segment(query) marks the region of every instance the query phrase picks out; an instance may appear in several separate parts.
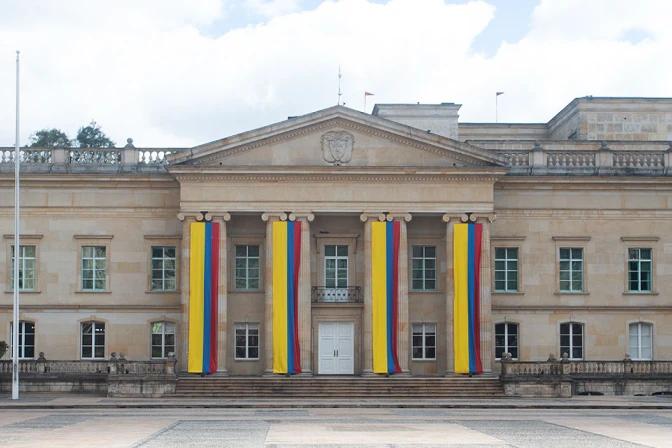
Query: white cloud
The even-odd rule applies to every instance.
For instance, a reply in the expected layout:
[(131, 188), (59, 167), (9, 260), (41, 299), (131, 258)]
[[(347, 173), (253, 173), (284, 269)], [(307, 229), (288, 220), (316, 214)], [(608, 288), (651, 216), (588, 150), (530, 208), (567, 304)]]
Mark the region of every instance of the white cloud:
[[(224, 19), (228, 2), (213, 0), (185, 2), (177, 0), (123, 1), (99, 3), (72, 0), (32, 2), (4, 2), (0, 26), (0, 146), (14, 144), (14, 49), (22, 49), (22, 144), (37, 128), (58, 127), (72, 135), (93, 118), (121, 146), (130, 135), (138, 146), (180, 146), (195, 145), (336, 104), (338, 64), (342, 65), (344, 99), (349, 107), (362, 109), (364, 90), (377, 94), (367, 104), (375, 102), (433, 102), (452, 101), (462, 103), (462, 121), (494, 120), (494, 91), (506, 91), (499, 99), (500, 121), (545, 121), (576, 96), (590, 95), (671, 96), (668, 81), (672, 63), (668, 56), (672, 34), (664, 19), (672, 14), (672, 3), (665, 0), (624, 0), (544, 0), (534, 12), (531, 31), (518, 43), (504, 43), (492, 59), (470, 51), (471, 42), (492, 20), (496, 9), (483, 1), (448, 6), (441, 0), (393, 0), (384, 5), (357, 0), (328, 1), (311, 11), (296, 11), (295, 0), (255, 1), (257, 12), (271, 18), (266, 23), (233, 30), (215, 38), (198, 31)], [(640, 30), (650, 37), (634, 44), (621, 38), (630, 29)]]
[(258, 14), (267, 18), (271, 18), (298, 11), (300, 8), (297, 0), (245, 0), (243, 3), (246, 8), (254, 13)]

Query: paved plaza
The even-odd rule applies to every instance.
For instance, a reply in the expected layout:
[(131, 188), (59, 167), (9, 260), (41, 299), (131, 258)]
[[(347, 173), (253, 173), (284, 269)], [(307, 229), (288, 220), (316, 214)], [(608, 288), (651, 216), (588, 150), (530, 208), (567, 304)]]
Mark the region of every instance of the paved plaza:
[(444, 402), (457, 408), (392, 406), (388, 403), (371, 401), (354, 403), (357, 407), (324, 407), (325, 403), (309, 402), (309, 407), (264, 407), (265, 403), (249, 400), (244, 402), (222, 401), (181, 402), (176, 400), (118, 400), (92, 396), (74, 396), (27, 395), (17, 402), (0, 395), (0, 446), (7, 447), (182, 447), (273, 447), (277, 448), (342, 447), (521, 447), (672, 447), (672, 404), (669, 399), (620, 399), (614, 398), (575, 400), (495, 400), (478, 408), (459, 408), (469, 404), (469, 400)]

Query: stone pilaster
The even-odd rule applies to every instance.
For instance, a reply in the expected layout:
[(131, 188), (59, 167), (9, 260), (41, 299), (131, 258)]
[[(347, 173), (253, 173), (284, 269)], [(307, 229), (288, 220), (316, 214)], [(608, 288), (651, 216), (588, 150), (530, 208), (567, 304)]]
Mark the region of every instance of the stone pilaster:
[(298, 220), (301, 224), (301, 256), (299, 276), (298, 299), (298, 314), (299, 336), (302, 376), (312, 376), (312, 314), (311, 291), (311, 259), (310, 236), (310, 222), (314, 221), (315, 217), (312, 213), (293, 213), (288, 216), (291, 221)]
[(408, 269), (408, 247), (407, 224), (412, 218), (411, 214), (405, 213), (391, 213), (386, 216), (388, 221), (396, 220), (400, 222), (400, 236), (399, 257), (398, 276), (399, 280), (398, 289), (398, 335), (397, 333), (399, 363), (403, 373), (410, 374), (410, 336), (408, 280), (409, 276)]
[(263, 374), (267, 376), (273, 375), (273, 238), (273, 223), (280, 220), (286, 221), (288, 217), (286, 213), (282, 212), (267, 212), (262, 215), (262, 220), (267, 222), (265, 245), (265, 314), (263, 334), (264, 346), (264, 354), (265, 366)]
[[(212, 213), (211, 221), (220, 223), (218, 286), (218, 312), (217, 341), (218, 346), (217, 351), (217, 375), (227, 375), (228, 373), (226, 366), (227, 360), (228, 334), (229, 327), (228, 320), (228, 251), (227, 222), (232, 218), (229, 213), (222, 212), (218, 213)], [(206, 214), (206, 220), (208, 220), (210, 214)]]
[(490, 232), (490, 224), (497, 218), (493, 212), (489, 214), (483, 214), (471, 215), (470, 219), (476, 219), (476, 222), (481, 223), (483, 228), (480, 273), (480, 348), (482, 365), (484, 373), (488, 373), (492, 372), (494, 357), (493, 353), (494, 347), (494, 331), (492, 319), (491, 287), (492, 283)]
[(180, 276), (180, 292), (181, 290), (180, 305), (181, 317), (179, 326), (178, 337), (178, 351), (177, 349), (178, 369), (181, 371), (187, 371), (188, 365), (188, 347), (189, 325), (189, 309), (190, 287), (190, 253), (191, 231), (191, 224), (196, 221), (198, 216), (199, 221), (205, 219), (201, 213), (193, 214), (180, 213), (176, 216), (183, 224), (181, 245)]

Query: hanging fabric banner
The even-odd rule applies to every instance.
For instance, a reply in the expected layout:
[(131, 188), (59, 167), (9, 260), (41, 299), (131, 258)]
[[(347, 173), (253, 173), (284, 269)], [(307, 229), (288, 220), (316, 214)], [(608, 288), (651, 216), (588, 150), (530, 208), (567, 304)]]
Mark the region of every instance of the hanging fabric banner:
[(398, 277), (400, 230), (400, 224), (397, 220), (390, 222), (372, 222), (372, 319), (373, 369), (374, 373), (392, 374), (401, 372), (397, 354), (398, 290)]
[(292, 374), (301, 373), (299, 340), (298, 333), (298, 290), (301, 244), (301, 222), (290, 222), (278, 221), (273, 223), (273, 366), (273, 372), (280, 374)]
[(220, 232), (219, 223), (191, 223), (190, 268), (189, 334), (188, 347), (188, 373), (211, 373), (217, 371), (217, 331), (218, 297), (219, 244)]
[(480, 303), (480, 269), (482, 224), (454, 224), (454, 231), (454, 356), (455, 372), (473, 374), (482, 373), (482, 367), (480, 355), (480, 330), (479, 325)]

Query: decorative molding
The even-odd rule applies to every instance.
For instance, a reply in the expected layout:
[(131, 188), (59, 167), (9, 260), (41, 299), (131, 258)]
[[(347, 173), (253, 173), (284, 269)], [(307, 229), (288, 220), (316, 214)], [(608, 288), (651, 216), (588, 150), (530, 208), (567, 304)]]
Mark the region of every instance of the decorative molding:
[(270, 220), (276, 220), (287, 221), (288, 217), (287, 213), (283, 212), (266, 212), (262, 214), (261, 219), (265, 222), (269, 221)]
[(355, 140), (354, 135), (346, 131), (330, 131), (322, 135), (321, 140), (321, 145), (324, 159), (335, 166), (339, 166), (343, 163), (348, 163), (351, 159)]
[(104, 239), (111, 240), (113, 237), (113, 235), (88, 235), (76, 234), (75, 236), (74, 234), (74, 239)]
[(490, 239), (492, 241), (523, 241), (527, 238), (524, 236), (491, 236)]
[[(175, 172), (176, 179), (180, 181), (220, 181), (224, 179), (229, 182), (277, 182), (281, 181), (294, 182), (388, 182), (392, 183), (409, 182), (444, 182), (467, 183), (494, 183), (504, 176), (505, 172), (498, 173), (484, 172), (470, 174), (460, 173), (451, 173), (447, 168), (445, 173), (420, 175), (416, 174), (370, 172), (366, 173), (347, 172), (343, 173), (310, 173), (293, 172), (237, 173), (228, 169), (215, 172), (200, 173), (196, 172)], [(307, 167), (313, 171), (316, 167)]]
[(478, 222), (478, 220), (487, 220), (488, 223), (493, 223), (497, 218), (497, 214), (493, 212), (494, 213), (471, 213), (470, 216), (470, 220), (473, 222)]
[[(40, 234), (20, 234), (19, 236), (20, 240), (29, 239), (35, 240), (36, 239), (42, 239), (44, 235)], [(5, 234), (2, 236), (6, 239), (14, 239), (15, 235), (13, 234)]]
[(383, 212), (363, 212), (360, 216), (360, 221), (362, 222), (366, 222), (369, 218), (373, 218), (379, 220), (379, 221), (383, 221), (385, 220), (385, 216)]
[(294, 212), (289, 214), (289, 220), (291, 221), (295, 221), (298, 219), (305, 219), (309, 222), (313, 222), (315, 218), (315, 215), (311, 212)]
[(390, 222), (396, 220), (403, 220), (409, 223), (412, 219), (412, 215), (409, 213), (388, 213), (386, 216), (386, 220)]
[(180, 212), (176, 215), (179, 221), (184, 221), (185, 219), (189, 219), (198, 221), (202, 221), (204, 217), (202, 213), (198, 212)]
[[(21, 304), (21, 310), (41, 311), (46, 310), (126, 310), (130, 311), (155, 310), (165, 310), (168, 312), (179, 312), (181, 308), (181, 304), (173, 305), (130, 305), (108, 304), (96, 304), (78, 305), (74, 304), (70, 305), (48, 304)], [(11, 310), (13, 305), (0, 305), (0, 310)], [(22, 295), (25, 291), (20, 291)]]
[[(445, 234), (442, 233), (438, 234), (431, 234), (431, 233), (419, 235), (409, 233), (407, 236), (408, 241), (409, 240), (440, 240), (444, 238)], [(423, 293), (427, 291), (422, 291)]]
[(160, 240), (171, 239), (180, 240), (182, 239), (182, 235), (144, 235), (144, 238), (148, 240)]
[(589, 241), (591, 238), (591, 236), (554, 236), (551, 238), (555, 241)]
[(209, 212), (207, 213), (206, 214), (206, 221), (210, 221), (214, 219), (220, 219), (225, 222), (231, 221), (231, 217), (230, 213), (226, 212)]
[(653, 236), (624, 236), (620, 239), (625, 242), (650, 241), (659, 241), (661, 237)]

